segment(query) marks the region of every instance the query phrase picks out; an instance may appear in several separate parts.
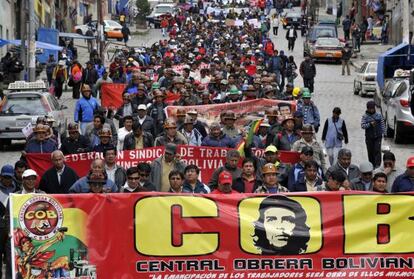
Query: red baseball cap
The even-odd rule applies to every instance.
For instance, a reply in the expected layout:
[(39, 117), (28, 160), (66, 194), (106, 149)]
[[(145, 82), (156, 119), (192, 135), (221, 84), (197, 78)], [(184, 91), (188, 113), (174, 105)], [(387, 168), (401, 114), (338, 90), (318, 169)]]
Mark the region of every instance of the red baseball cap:
[(230, 173), (227, 171), (222, 171), (219, 176), (219, 184), (232, 184), (232, 177), (231, 173)]
[(414, 156), (410, 157), (407, 159), (406, 167), (408, 168), (413, 167), (414, 167)]

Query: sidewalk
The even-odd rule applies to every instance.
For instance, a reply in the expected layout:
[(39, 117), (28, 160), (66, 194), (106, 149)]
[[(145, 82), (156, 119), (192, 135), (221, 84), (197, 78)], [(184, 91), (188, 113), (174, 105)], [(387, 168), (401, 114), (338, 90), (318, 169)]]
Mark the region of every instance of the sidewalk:
[(384, 45), (380, 44), (365, 44), (361, 45), (361, 51), (357, 53), (356, 54), (357, 58), (351, 60), (354, 67), (359, 68), (365, 61), (372, 60), (378, 60), (379, 55), (383, 53), (389, 49), (393, 47), (393, 45), (388, 44)]

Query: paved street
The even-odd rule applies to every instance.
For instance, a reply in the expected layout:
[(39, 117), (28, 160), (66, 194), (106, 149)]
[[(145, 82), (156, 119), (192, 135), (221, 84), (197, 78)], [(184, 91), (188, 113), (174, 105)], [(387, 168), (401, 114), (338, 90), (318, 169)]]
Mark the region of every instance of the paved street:
[[(369, 99), (353, 95), (353, 80), (355, 73), (353, 68), (350, 76), (341, 76), (341, 66), (337, 64), (317, 63), (317, 75), (315, 83), (315, 93), (313, 99), (321, 113), (321, 130), (326, 118), (331, 116), (331, 112), (334, 106), (340, 106), (343, 112), (342, 117), (345, 119), (350, 137), (350, 143), (348, 146), (353, 153), (355, 162), (367, 161), (367, 154), (364, 139), (364, 133), (360, 126), (360, 119), (365, 110), (365, 104)], [(414, 148), (413, 139), (408, 139), (406, 144), (400, 145), (393, 144), (390, 139), (386, 139), (383, 144), (390, 146), (391, 150), (396, 155), (398, 167), (404, 167), (405, 161), (407, 157), (414, 155)], [(285, 31), (280, 27), (278, 37), (273, 37), (276, 48), (280, 50), (285, 50), (286, 55), (294, 55), (298, 67), (303, 58), (303, 40), (299, 37), (296, 43), (295, 49), (292, 53), (287, 51), (287, 41), (285, 38)], [(148, 34), (139, 36), (134, 35), (128, 45), (135, 46), (149, 45), (162, 38), (160, 30), (150, 30)], [(21, 144), (14, 144), (11, 151), (2, 152), (0, 158), (0, 165), (7, 163), (14, 163), (20, 156), (20, 151), (24, 146)], [(376, 51), (383, 51), (387, 48), (383, 46), (362, 45), (362, 59), (370, 59), (377, 56)], [(61, 102), (68, 106), (67, 115), (73, 120), (73, 112), (74, 102), (71, 98), (71, 91), (65, 92)], [(83, 41), (76, 43), (82, 45), (78, 47), (81, 63), (86, 62), (88, 55)], [(302, 79), (298, 78), (295, 85), (302, 86)], [(362, 64), (357, 58), (353, 63)], [(318, 136), (320, 140), (321, 132), (320, 130)]]

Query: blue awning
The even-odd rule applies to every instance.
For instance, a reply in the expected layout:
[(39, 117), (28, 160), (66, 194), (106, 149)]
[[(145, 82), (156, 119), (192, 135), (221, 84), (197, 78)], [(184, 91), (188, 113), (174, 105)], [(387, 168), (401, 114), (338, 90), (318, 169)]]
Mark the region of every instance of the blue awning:
[(59, 35), (59, 37), (75, 39), (80, 39), (93, 40), (97, 39), (93, 36), (86, 36), (75, 33), (68, 33), (60, 32)]
[(414, 68), (414, 46), (407, 43), (403, 43), (388, 50), (380, 55), (378, 59), (377, 76), (377, 82), (381, 91), (385, 85), (385, 79), (393, 77), (395, 70), (400, 69), (408, 70)]
[[(52, 50), (61, 51), (63, 48), (57, 45), (36, 41), (36, 48), (43, 49)], [(2, 47), (8, 44), (11, 44), (20, 46), (21, 44), (21, 40), (8, 40), (0, 39), (0, 47)]]

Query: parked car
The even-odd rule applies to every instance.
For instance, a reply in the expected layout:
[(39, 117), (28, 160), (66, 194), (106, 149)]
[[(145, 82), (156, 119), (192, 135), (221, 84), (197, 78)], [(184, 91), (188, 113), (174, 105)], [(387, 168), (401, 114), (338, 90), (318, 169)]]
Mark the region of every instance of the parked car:
[[(123, 38), (123, 36), (121, 31), (123, 26), (119, 23), (113, 20), (104, 20), (104, 35), (106, 39), (110, 38), (111, 39), (116, 39), (120, 42)], [(86, 35), (87, 30), (91, 30), (95, 35), (97, 28), (97, 21), (92, 21), (88, 24), (80, 25), (75, 26), (73, 31), (81, 35)]]
[(378, 63), (375, 61), (368, 61), (370, 62), (365, 62), (360, 68), (356, 70), (357, 75), (356, 76), (354, 80), (354, 84), (353, 91), (355, 95), (359, 95), (363, 96), (372, 95), (374, 96), (376, 91), (376, 83), (377, 67)]
[(153, 8), (153, 9), (150, 15), (146, 18), (149, 24), (154, 26), (154, 28), (160, 28), (161, 18), (164, 16), (172, 17), (176, 15), (178, 13), (179, 9), (176, 4), (172, 3), (162, 3), (157, 5)]
[[(64, 110), (68, 107), (59, 104), (56, 98), (52, 95), (44, 91), (46, 87), (43, 82), (44, 87), (36, 86), (31, 87), (29, 82), (24, 82), (18, 81), (17, 84), (26, 84), (22, 90), (15, 89), (10, 92), (5, 94), (4, 100), (0, 109), (0, 146), (10, 145), (12, 140), (23, 140), (26, 138), (21, 130), (30, 123), (34, 126), (38, 117), (49, 115), (55, 119), (54, 125), (62, 135), (66, 129), (67, 120), (64, 114)], [(13, 84), (10, 84), (8, 89), (13, 88)], [(40, 84), (41, 80), (34, 83)]]
[(303, 55), (305, 56), (308, 54), (310, 54), (310, 50), (313, 45), (314, 45), (318, 38), (323, 38), (321, 37), (328, 38), (338, 38), (338, 34), (335, 27), (324, 25), (314, 25), (309, 31), (304, 42), (303, 49)]
[(410, 86), (409, 78), (394, 78), (386, 83), (385, 87), (380, 97), (380, 108), (385, 121), (387, 136), (392, 137), (396, 143), (401, 143), (407, 135), (414, 135), (414, 109), (413, 90)]
[(315, 60), (325, 60), (330, 61), (341, 62), (342, 54), (342, 50), (344, 46), (337, 38), (321, 37), (323, 38), (318, 38), (315, 43), (310, 48), (310, 53), (311, 57)]
[(289, 26), (294, 26), (295, 28), (299, 28), (301, 24), (302, 16), (300, 12), (292, 11), (288, 11), (283, 15), (282, 20), (283, 28), (285, 29)]

